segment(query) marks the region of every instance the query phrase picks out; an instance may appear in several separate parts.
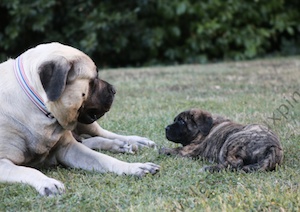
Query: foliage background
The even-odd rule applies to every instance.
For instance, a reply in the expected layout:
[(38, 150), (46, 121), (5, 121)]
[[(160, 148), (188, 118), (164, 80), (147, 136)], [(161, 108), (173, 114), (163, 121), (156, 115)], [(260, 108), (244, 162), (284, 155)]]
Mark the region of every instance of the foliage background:
[(10, 57), (15, 57), (25, 50), (42, 42), (58, 41), (78, 48), (90, 55), (99, 66), (117, 67), (122, 66), (134, 66), (160, 64), (189, 63), (203, 63), (208, 61), (225, 60), (239, 60), (277, 54), (299, 54), (300, 34), (300, 0), (271, 0), (267, 1), (255, 0), (249, 1), (229, 0), (225, 1), (219, 0), (205, 0), (201, 1), (195, 0), (132, 0), (128, 1), (112, 0), (105, 0), (99, 1), (89, 0), (3, 0), (0, 3), (0, 60), (3, 61)]

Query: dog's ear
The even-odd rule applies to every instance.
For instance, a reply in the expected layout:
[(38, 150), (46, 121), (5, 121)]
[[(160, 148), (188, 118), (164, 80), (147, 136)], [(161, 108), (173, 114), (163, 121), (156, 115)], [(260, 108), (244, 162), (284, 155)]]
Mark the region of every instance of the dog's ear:
[(210, 113), (202, 113), (200, 117), (199, 116), (198, 124), (200, 131), (202, 135), (206, 136), (208, 135), (210, 131), (213, 126), (213, 121), (212, 117)]
[(71, 69), (71, 64), (63, 57), (58, 57), (53, 60), (43, 63), (39, 68), (39, 73), (41, 82), (49, 100), (54, 101), (58, 99), (61, 95), (65, 88), (68, 74)]

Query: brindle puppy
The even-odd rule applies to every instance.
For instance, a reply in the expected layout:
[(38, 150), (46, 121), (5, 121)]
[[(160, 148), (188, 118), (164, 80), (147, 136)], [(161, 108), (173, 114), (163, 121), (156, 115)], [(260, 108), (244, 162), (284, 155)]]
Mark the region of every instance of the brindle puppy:
[(220, 116), (213, 116), (208, 112), (197, 109), (192, 109), (181, 113), (174, 119), (174, 123), (166, 127), (166, 135), (167, 139), (176, 143), (180, 143), (184, 146), (176, 148), (162, 148), (160, 151), (161, 154), (172, 155), (177, 155), (185, 157), (198, 158), (202, 158), (217, 163), (217, 165), (205, 167), (203, 170), (212, 172), (221, 170), (227, 168), (231, 170), (242, 170), (246, 172), (257, 171), (269, 171), (273, 170), (282, 163), (283, 157), (283, 150), (278, 137), (274, 133), (264, 126), (254, 124), (248, 125), (238, 124)]

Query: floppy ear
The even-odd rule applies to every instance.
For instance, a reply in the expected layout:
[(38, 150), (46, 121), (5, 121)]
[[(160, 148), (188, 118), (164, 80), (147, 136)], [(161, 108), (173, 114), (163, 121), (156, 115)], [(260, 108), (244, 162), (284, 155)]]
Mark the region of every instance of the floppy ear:
[(199, 116), (200, 120), (199, 119), (198, 124), (200, 131), (202, 135), (207, 136), (209, 133), (213, 125), (213, 120), (210, 114), (208, 113), (202, 113), (201, 118)]
[(68, 74), (71, 68), (71, 64), (63, 57), (59, 57), (53, 60), (49, 61), (48, 61), (42, 64), (39, 69), (40, 71), (39, 73), (41, 82), (49, 100), (54, 101), (58, 99), (61, 95), (65, 88)]

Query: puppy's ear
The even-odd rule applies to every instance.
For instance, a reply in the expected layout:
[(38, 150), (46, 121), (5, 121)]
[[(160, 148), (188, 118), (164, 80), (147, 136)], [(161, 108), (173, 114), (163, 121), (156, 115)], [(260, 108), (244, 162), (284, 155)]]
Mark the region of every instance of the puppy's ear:
[(63, 57), (58, 57), (53, 60), (49, 61), (46, 62), (41, 65), (39, 69), (40, 80), (49, 100), (54, 101), (58, 99), (61, 95), (65, 88), (68, 74), (71, 68), (71, 64)]
[(206, 136), (208, 135), (210, 131), (213, 126), (213, 120), (211, 114), (207, 113), (202, 113), (200, 117), (199, 116), (200, 120), (199, 119), (198, 124), (200, 131), (202, 135)]

